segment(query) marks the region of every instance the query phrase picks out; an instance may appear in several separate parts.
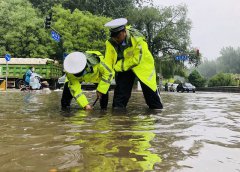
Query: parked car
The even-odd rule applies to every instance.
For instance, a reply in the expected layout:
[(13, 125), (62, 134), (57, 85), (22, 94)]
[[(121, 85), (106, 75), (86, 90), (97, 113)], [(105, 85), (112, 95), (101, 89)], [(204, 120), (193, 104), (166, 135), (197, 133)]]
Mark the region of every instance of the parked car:
[(171, 92), (175, 92), (177, 89), (178, 84), (171, 84), (173, 85), (169, 86), (169, 91)]
[(182, 83), (178, 84), (177, 88), (177, 92), (181, 91), (182, 92), (187, 91), (185, 92), (193, 91), (191, 92), (195, 93), (196, 87), (194, 86), (190, 83)]

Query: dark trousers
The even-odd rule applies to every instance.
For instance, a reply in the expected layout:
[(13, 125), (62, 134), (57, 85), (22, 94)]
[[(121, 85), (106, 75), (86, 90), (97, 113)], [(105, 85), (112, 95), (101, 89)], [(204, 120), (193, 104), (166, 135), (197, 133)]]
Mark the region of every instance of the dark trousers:
[[(70, 107), (71, 101), (73, 97), (71, 94), (70, 90), (68, 86), (68, 82), (67, 81), (64, 85), (64, 87), (61, 100), (61, 106), (63, 109), (66, 108)], [(100, 100), (100, 105), (101, 109), (106, 109), (108, 104), (108, 91), (106, 94), (102, 94), (102, 96)]]
[[(135, 78), (136, 77), (133, 71), (131, 69), (130, 71), (122, 72), (117, 73), (116, 78), (116, 86), (114, 92), (113, 104), (113, 108), (126, 108), (128, 102), (130, 97), (131, 97), (131, 93)], [(142, 82), (139, 79), (142, 89), (143, 93), (146, 103), (149, 107), (151, 109), (161, 109), (164, 107), (163, 106), (160, 100), (160, 96), (158, 91), (155, 92)]]

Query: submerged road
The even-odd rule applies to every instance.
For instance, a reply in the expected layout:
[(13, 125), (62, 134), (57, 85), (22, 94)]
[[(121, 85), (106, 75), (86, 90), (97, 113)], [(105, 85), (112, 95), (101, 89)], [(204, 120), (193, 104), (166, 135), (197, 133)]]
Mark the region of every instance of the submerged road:
[[(127, 111), (111, 111), (111, 97), (108, 111), (99, 111), (99, 104), (95, 105), (97, 109), (88, 112), (80, 110), (73, 99), (71, 112), (61, 112), (60, 107), (60, 100), (62, 92), (26, 92), (10, 91), (6, 92), (0, 92), (0, 130), (1, 134), (0, 145), (0, 171), (40, 171), (106, 171), (180, 171), (203, 172), (240, 171), (240, 93), (211, 93), (205, 92), (189, 93), (163, 92), (161, 96), (164, 103), (164, 108), (162, 112), (149, 111), (140, 92), (133, 93)], [(93, 103), (95, 99), (95, 92), (86, 92), (89, 98)]]

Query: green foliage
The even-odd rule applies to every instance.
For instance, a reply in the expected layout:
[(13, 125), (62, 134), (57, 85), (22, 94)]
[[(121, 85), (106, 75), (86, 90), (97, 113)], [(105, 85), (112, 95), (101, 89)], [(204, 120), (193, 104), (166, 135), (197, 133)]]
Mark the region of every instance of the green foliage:
[(38, 17), (36, 11), (32, 7), (30, 3), (26, 0), (5, 0), (0, 2), (0, 25), (2, 26), (0, 29), (0, 37), (2, 38), (0, 42), (0, 48), (3, 52), (1, 54), (8, 52), (15, 57), (48, 57), (51, 52), (48, 47), (46, 35), (45, 31), (41, 28), (43, 20)]
[(163, 53), (163, 56), (167, 54), (170, 55), (185, 53), (188, 49), (190, 44), (190, 35), (191, 23), (187, 16), (187, 10), (186, 6), (178, 6), (176, 7), (165, 7), (167, 8), (152, 7), (136, 8), (132, 10), (128, 17), (129, 20), (132, 25), (144, 33), (145, 37), (146, 36), (150, 51), (152, 52), (155, 57), (159, 57), (159, 53)]
[(174, 76), (174, 72), (175, 66), (173, 65), (176, 65), (172, 63), (172, 64), (168, 61), (161, 61), (160, 63), (160, 67), (162, 75), (164, 78), (168, 79)]
[(197, 87), (204, 87), (206, 82), (206, 79), (203, 78), (197, 70), (193, 70), (195, 71), (192, 71), (188, 77), (188, 81)]
[(73, 10), (78, 9), (82, 11), (88, 11), (92, 13), (92, 14), (104, 16), (113, 17), (113, 18), (124, 17), (128, 9), (132, 8), (133, 6), (134, 1), (132, 0), (120, 0), (122, 1), (116, 0), (103, 0), (105, 1), (93, 0), (89, 1), (83, 0), (73, 0), (69, 1), (65, 1), (63, 4), (63, 7), (72, 10), (70, 11), (75, 11)]
[(177, 79), (177, 80), (174, 81), (174, 84), (178, 84), (182, 83), (182, 81)]
[(156, 58), (155, 60), (155, 64), (157, 73), (161, 73), (162, 76), (167, 79), (174, 77), (176, 75), (178, 75), (186, 78), (187, 76), (186, 71), (187, 71), (182, 62), (177, 61), (170, 56), (167, 55), (163, 58)]
[(187, 16), (187, 10), (186, 6), (179, 6), (177, 7), (168, 7), (164, 8), (154, 7), (134, 8), (128, 15), (129, 22), (136, 28), (140, 30), (146, 37), (150, 50), (154, 56), (156, 61), (156, 65), (157, 71), (161, 71), (164, 78), (169, 78), (176, 74), (181, 76), (185, 76), (185, 69), (183, 61), (176, 61), (175, 58), (178, 55), (189, 55), (189, 64), (198, 65), (200, 61), (200, 56), (196, 56), (196, 50), (190, 47), (190, 36), (191, 23)]
[[(103, 16), (116, 18), (121, 17), (127, 17), (130, 25), (131, 24), (145, 34), (150, 50), (153, 54), (156, 60), (157, 71), (162, 71), (164, 78), (170, 78), (177, 74), (185, 77), (185, 70), (184, 63), (175, 60), (175, 55), (186, 54), (191, 55), (189, 63), (197, 65), (199, 60), (194, 54), (190, 44), (189, 34), (191, 27), (191, 23), (187, 17), (187, 8), (184, 6), (160, 8), (158, 7), (143, 7), (146, 3), (150, 4), (153, 0), (108, 0), (104, 1), (94, 0), (90, 1), (82, 0), (26, 0), (2, 0), (0, 3), (0, 23), (2, 27), (0, 27), (0, 51), (1, 55), (8, 53), (16, 57), (48, 57), (61, 60), (64, 52), (69, 53), (73, 51), (98, 50), (104, 53), (105, 43), (109, 33), (108, 29), (104, 27), (104, 24), (112, 19)], [(50, 30), (44, 30), (44, 21), (45, 17), (50, 10), (53, 12), (52, 27), (61, 34), (61, 39), (60, 43), (55, 42), (50, 35)]]
[(2, 27), (0, 29), (0, 36), (2, 37), (0, 44), (1, 55), (8, 53), (15, 57), (48, 57), (61, 60), (63, 52), (95, 50), (99, 50), (103, 52), (105, 46), (104, 44), (108, 34), (108, 30), (104, 26), (105, 23), (111, 19), (99, 16), (95, 16), (88, 12), (83, 12), (76, 10), (71, 13), (70, 10), (66, 10), (59, 6), (53, 7), (53, 22), (52, 26), (61, 34), (61, 41), (59, 44), (53, 40), (50, 35), (50, 30), (45, 30), (43, 25), (44, 25), (43, 17), (39, 18), (39, 14), (32, 7), (30, 3), (26, 0), (6, 0), (0, 2), (0, 8), (4, 10), (0, 10), (0, 23)]
[(65, 0), (39, 0), (41, 1), (37, 0), (29, 0), (29, 1), (32, 5), (35, 8), (39, 9), (42, 14), (45, 14), (51, 10), (51, 9), (54, 5), (58, 5), (63, 3), (67, 1)]
[(200, 52), (198, 56), (197, 51), (197, 49), (193, 48), (190, 48), (186, 54), (190, 55), (188, 56), (188, 60), (189, 64), (191, 64), (195, 66), (196, 67), (200, 65), (201, 60), (201, 56)]
[(59, 47), (60, 54), (63, 52), (81, 51), (92, 50), (98, 50), (103, 52), (105, 46), (105, 42), (107, 38), (109, 33), (108, 29), (103, 25), (110, 20), (109, 18), (98, 16), (93, 15), (88, 12), (83, 12), (76, 9), (71, 14), (71, 11), (63, 9), (60, 5), (53, 8), (53, 27), (61, 34), (62, 38), (62, 43)]
[(81, 11), (88, 11), (95, 15), (98, 15), (112, 17), (114, 18), (125, 17), (129, 10), (133, 8), (135, 6), (141, 6), (142, 4), (151, 3), (152, 0), (120, 0), (122, 1), (116, 0), (53, 0), (40, 0), (42, 1), (36, 0), (29, 0), (33, 5), (36, 9), (37, 8), (44, 14), (49, 11), (52, 7), (58, 5), (62, 5), (64, 9), (69, 9), (71, 12), (77, 9)]
[(237, 85), (236, 80), (234, 79), (232, 74), (226, 73), (219, 73), (215, 75), (211, 78), (210, 79), (208, 83), (209, 88), (210, 87), (219, 86), (233, 86)]
[(160, 72), (163, 77), (167, 79), (174, 77), (174, 75), (178, 75), (181, 76), (186, 77), (186, 72), (184, 71), (186, 71), (182, 63), (177, 63), (172, 59), (168, 58), (168, 60), (164, 59), (164, 60), (157, 59), (155, 60), (157, 72)]

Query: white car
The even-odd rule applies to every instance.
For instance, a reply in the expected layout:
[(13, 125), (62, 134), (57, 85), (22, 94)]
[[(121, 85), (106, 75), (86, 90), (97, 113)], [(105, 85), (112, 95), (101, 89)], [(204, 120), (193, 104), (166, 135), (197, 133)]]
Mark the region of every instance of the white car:
[(169, 86), (169, 91), (171, 92), (175, 92), (177, 89), (178, 84), (173, 84)]
[(59, 89), (64, 86), (65, 81), (66, 77), (66, 75), (65, 73), (62, 77), (58, 78), (57, 87)]

